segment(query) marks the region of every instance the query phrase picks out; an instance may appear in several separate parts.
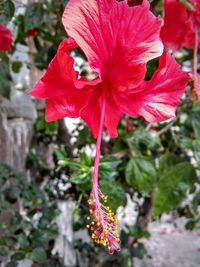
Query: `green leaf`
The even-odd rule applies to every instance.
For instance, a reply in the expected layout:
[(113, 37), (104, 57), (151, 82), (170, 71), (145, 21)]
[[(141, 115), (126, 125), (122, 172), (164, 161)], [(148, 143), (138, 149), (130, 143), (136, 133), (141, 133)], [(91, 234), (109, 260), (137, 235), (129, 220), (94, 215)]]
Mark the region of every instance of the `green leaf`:
[(195, 196), (192, 201), (192, 207), (195, 212), (198, 213), (198, 209), (200, 205), (200, 190)]
[(1, 80), (0, 89), (0, 95), (2, 95), (4, 97), (9, 99), (10, 98), (11, 84), (11, 78), (9, 70), (9, 65), (4, 62), (1, 62), (0, 60), (0, 82)]
[(3, 180), (5, 180), (14, 175), (13, 174), (13, 173), (10, 166), (3, 164), (0, 163), (0, 181)]
[[(52, 59), (54, 56), (56, 52), (56, 46), (44, 47), (41, 42), (41, 47), (39, 48), (38, 46), (37, 50), (38, 49), (36, 56), (35, 54), (35, 60), (34, 62), (37, 68), (41, 70), (46, 69), (47, 69), (49, 63)], [(35, 39), (35, 43), (36, 45), (36, 41)]]
[(23, 218), (22, 220), (22, 216), (18, 213), (15, 213), (15, 217), (14, 215), (9, 222), (9, 226), (10, 230), (14, 232), (19, 230), (22, 224)]
[(109, 182), (105, 180), (101, 180), (103, 181), (100, 181), (100, 188), (103, 193), (104, 194), (108, 196), (107, 205), (112, 209), (110, 210), (116, 211), (119, 206), (124, 206), (126, 203), (126, 195), (124, 190), (122, 186), (119, 184), (115, 182), (109, 183)]
[(196, 138), (200, 138), (200, 122), (199, 118), (200, 116), (200, 112), (196, 111), (197, 112), (193, 112), (191, 116), (190, 115), (188, 119), (189, 121), (190, 125), (191, 124), (194, 131), (195, 135)]
[(141, 238), (148, 238), (150, 237), (150, 233), (146, 231), (145, 231), (139, 227), (135, 226), (129, 226), (128, 229), (128, 233), (129, 235), (134, 237), (138, 239)]
[(27, 36), (27, 33), (25, 33), (25, 28), (24, 19), (25, 21), (24, 15), (18, 14), (20, 15), (15, 16), (13, 22), (13, 28), (14, 28), (13, 30), (15, 39), (15, 43), (21, 43), (25, 45), (26, 45), (26, 41), (25, 40)]
[(173, 154), (168, 152), (162, 156), (159, 163), (159, 174), (162, 175), (167, 171), (168, 171), (170, 167), (174, 166), (174, 165), (179, 162), (178, 161), (177, 156), (176, 156)]
[(21, 234), (18, 239), (19, 243), (21, 249), (25, 249), (26, 248), (30, 246), (28, 245), (30, 245), (28, 240), (25, 234)]
[(91, 157), (90, 157), (85, 153), (81, 153), (80, 155), (81, 163), (82, 165), (89, 166), (92, 164), (92, 160)]
[(1, 0), (0, 3), (0, 23), (6, 24), (10, 21), (14, 14), (15, 9), (15, 5), (14, 5), (13, 1), (9, 0)]
[(4, 193), (5, 193), (5, 199), (9, 202), (13, 203), (16, 202), (18, 197), (19, 197), (20, 193), (20, 191), (18, 187), (10, 187), (6, 189)]
[(40, 264), (45, 264), (47, 261), (47, 255), (45, 250), (41, 247), (37, 248), (35, 248), (32, 252), (27, 255), (27, 257), (35, 262), (39, 263)]
[(147, 250), (144, 245), (143, 243), (138, 243), (136, 247), (135, 247), (133, 252), (134, 256), (140, 259), (143, 259), (146, 254), (147, 254)]
[(44, 133), (51, 136), (57, 134), (58, 128), (58, 122), (56, 121), (50, 122), (46, 122), (45, 119), (44, 115), (41, 115), (37, 120), (35, 126), (37, 131)]
[(197, 217), (189, 220), (188, 221), (185, 226), (186, 228), (186, 229), (191, 231), (199, 224), (200, 220), (200, 216)]
[(105, 179), (111, 181), (114, 179), (117, 174), (116, 167), (122, 162), (114, 157), (110, 156), (104, 156), (101, 160), (99, 166), (99, 177), (103, 179)]
[(12, 61), (12, 71), (15, 73), (19, 73), (22, 66), (22, 62), (18, 61), (14, 61), (13, 63)]
[(17, 261), (25, 259), (25, 253), (21, 251), (19, 251), (15, 253), (11, 256), (11, 260)]
[(148, 195), (152, 190), (153, 186), (156, 182), (157, 180), (157, 176), (155, 167), (151, 160), (144, 158), (131, 158), (126, 166), (125, 175), (127, 183), (132, 186), (135, 190), (137, 190), (141, 193)]
[(192, 3), (190, 2), (192, 1), (184, 0), (178, 0), (185, 5), (189, 11), (193, 11), (194, 8)]
[(172, 210), (178, 206), (185, 197), (187, 193), (191, 188), (196, 180), (197, 179), (195, 170), (193, 166), (189, 163), (187, 162), (182, 162), (178, 164), (169, 168), (169, 170), (163, 174), (160, 178), (157, 188), (155, 196), (154, 205), (154, 216), (158, 216), (165, 212), (168, 212)]
[(71, 182), (75, 184), (83, 184), (89, 181), (90, 181), (91, 177), (90, 172), (88, 171), (85, 172), (81, 170), (79, 170), (75, 172), (71, 175), (70, 179), (70, 183)]
[(68, 156), (66, 150), (59, 148), (57, 148), (54, 152), (57, 159), (58, 160), (65, 160)]
[(183, 137), (181, 137), (180, 141), (179, 139), (180, 146), (184, 149), (191, 149), (193, 145), (193, 143), (192, 139), (185, 136)]
[(32, 3), (28, 5), (25, 14), (25, 22), (24, 20), (25, 30), (28, 31), (30, 29), (39, 28), (42, 23), (43, 19), (43, 6), (42, 4), (38, 2), (39, 3)]
[(145, 80), (150, 80), (153, 74), (157, 68), (158, 66), (158, 60), (157, 58), (152, 60), (148, 62), (147, 63), (147, 70), (145, 78)]
[(200, 167), (200, 140), (194, 140), (193, 143), (193, 148), (194, 156), (197, 162), (197, 166)]
[(9, 63), (9, 55), (6, 53), (2, 51), (0, 51), (0, 61), (4, 62), (7, 66)]
[(0, 246), (0, 256), (3, 257), (8, 256), (9, 255), (9, 251), (8, 247), (4, 246)]
[[(43, 248), (46, 249), (48, 248), (49, 240), (51, 238), (46, 230), (48, 226), (49, 222), (50, 221), (43, 219), (45, 218), (42, 218), (44, 222), (44, 228), (42, 224), (42, 230), (41, 230), (38, 229), (37, 231), (33, 232), (32, 237), (32, 245), (33, 247), (37, 247), (41, 246), (42, 243)], [(39, 225), (40, 229), (41, 229), (41, 223), (43, 224), (41, 221)]]
[(77, 137), (77, 141), (76, 139), (75, 146), (79, 149), (80, 149), (86, 145), (87, 144), (91, 144), (95, 143), (95, 140), (88, 127), (84, 125), (84, 128), (76, 129), (79, 131), (79, 135)]
[(143, 146), (149, 149), (156, 149), (161, 147), (161, 144), (160, 139), (158, 135), (155, 131), (146, 130), (145, 128), (140, 127), (138, 128), (130, 134), (128, 135), (128, 139), (126, 136), (126, 141), (128, 142), (129, 146), (129, 147), (134, 149), (136, 145), (139, 149), (140, 148)]

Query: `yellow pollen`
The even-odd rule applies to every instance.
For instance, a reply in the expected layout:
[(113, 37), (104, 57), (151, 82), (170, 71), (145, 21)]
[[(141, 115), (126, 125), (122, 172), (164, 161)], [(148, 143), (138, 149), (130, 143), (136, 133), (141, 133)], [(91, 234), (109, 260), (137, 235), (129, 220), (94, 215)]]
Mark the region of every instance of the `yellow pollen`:
[(120, 242), (119, 235), (118, 231), (119, 231), (118, 221), (116, 216), (114, 212), (113, 213), (109, 207), (110, 206), (106, 206), (102, 203), (105, 203), (107, 201), (108, 197), (103, 195), (100, 191), (99, 196), (100, 206), (94, 197), (92, 193), (88, 202), (90, 206), (89, 213), (90, 211), (90, 216), (87, 217), (87, 220), (91, 220), (89, 225), (86, 226), (92, 231), (91, 236), (94, 242), (98, 244), (100, 244), (108, 248), (109, 252), (112, 253), (115, 248), (118, 252), (120, 249)]

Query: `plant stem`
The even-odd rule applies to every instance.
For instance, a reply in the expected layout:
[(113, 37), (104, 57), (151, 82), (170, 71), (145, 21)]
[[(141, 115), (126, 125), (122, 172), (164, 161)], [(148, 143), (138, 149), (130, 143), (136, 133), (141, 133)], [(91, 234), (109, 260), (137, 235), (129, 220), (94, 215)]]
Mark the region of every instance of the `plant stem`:
[(92, 180), (93, 180), (93, 188), (92, 190), (97, 201), (99, 199), (98, 194), (98, 175), (99, 167), (100, 155), (101, 141), (104, 127), (105, 109), (105, 95), (103, 91), (102, 98), (102, 103), (100, 121), (99, 131), (98, 134), (96, 148), (96, 154), (94, 168), (94, 172)]

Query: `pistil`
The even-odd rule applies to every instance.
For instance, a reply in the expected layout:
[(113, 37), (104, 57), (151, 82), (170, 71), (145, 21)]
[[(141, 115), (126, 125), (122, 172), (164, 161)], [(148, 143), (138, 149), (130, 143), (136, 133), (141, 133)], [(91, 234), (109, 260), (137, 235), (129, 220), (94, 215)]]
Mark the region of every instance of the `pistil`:
[(94, 168), (94, 172), (92, 180), (93, 184), (92, 190), (88, 201), (90, 208), (90, 217), (87, 218), (92, 221), (86, 227), (90, 229), (92, 238), (96, 243), (107, 247), (110, 254), (113, 254), (114, 250), (120, 251), (120, 244), (119, 233), (118, 233), (120, 229), (118, 225), (118, 221), (116, 216), (106, 204), (107, 200), (107, 196), (104, 195), (99, 188), (98, 174), (99, 170), (100, 153), (101, 143), (102, 136), (104, 127), (105, 109), (105, 94), (103, 91), (102, 97), (102, 101), (100, 123), (96, 147), (96, 154)]

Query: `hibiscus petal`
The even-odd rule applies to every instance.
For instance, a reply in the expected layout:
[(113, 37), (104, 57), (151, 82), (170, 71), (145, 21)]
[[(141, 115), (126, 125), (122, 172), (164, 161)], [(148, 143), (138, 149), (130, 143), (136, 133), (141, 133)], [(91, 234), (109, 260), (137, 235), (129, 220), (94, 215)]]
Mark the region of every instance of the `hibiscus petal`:
[(105, 119), (104, 124), (107, 129), (108, 133), (111, 137), (116, 138), (118, 135), (117, 126), (123, 114), (124, 113), (120, 111), (113, 98), (112, 94), (107, 94), (106, 102), (105, 115)]
[[(191, 15), (187, 21), (187, 27), (185, 31), (184, 37), (184, 41), (182, 45), (182, 47), (184, 47), (190, 49), (194, 49), (195, 41), (195, 27), (194, 23), (193, 18)], [(199, 39), (199, 44), (200, 42), (200, 37)]]
[(69, 54), (69, 50), (78, 46), (72, 39), (67, 39), (62, 41), (58, 49), (57, 53), (53, 59), (50, 63), (46, 72), (39, 82), (35, 86), (32, 90), (27, 93), (38, 98), (46, 98), (46, 99), (63, 95), (67, 94), (74, 93), (75, 87), (73, 81), (77, 79), (78, 73), (74, 69), (74, 62), (73, 58)]
[(200, 27), (200, 1), (198, 0), (191, 0), (191, 1), (193, 4), (194, 10), (193, 14), (194, 20), (195, 23), (198, 28)]
[(159, 56), (162, 54), (162, 44), (159, 39), (159, 35), (161, 24), (161, 19), (154, 16), (149, 10), (147, 4), (137, 6), (129, 7), (125, 1), (119, 2), (115, 0), (86, 0), (82, 1), (78, 0), (70, 0), (67, 5), (63, 15), (63, 23), (68, 34), (73, 37), (86, 54), (90, 64), (99, 74), (101, 78), (109, 80), (113, 87), (122, 90), (132, 87), (133, 88), (140, 84), (145, 75), (146, 70), (145, 65), (147, 61)]
[[(95, 138), (98, 136), (100, 121), (101, 112), (102, 104), (101, 86), (100, 86), (96, 88), (98, 89), (93, 91), (87, 104), (81, 111), (80, 114), (81, 118), (87, 123), (91, 130)], [(106, 127), (109, 135), (114, 138), (118, 136), (117, 127), (118, 124), (123, 114), (119, 109), (116, 104), (114, 100), (112, 95), (108, 92), (106, 98), (105, 114), (104, 123), (104, 127)]]
[(100, 102), (101, 90), (99, 90), (101, 88), (99, 88), (96, 90), (94, 90), (86, 106), (81, 110), (80, 115), (83, 120), (87, 123), (93, 134), (95, 138), (98, 136), (99, 128), (100, 124), (101, 108)]
[[(178, 50), (183, 47), (184, 42), (185, 38), (188, 33), (187, 28), (188, 20), (189, 18), (186, 6), (182, 3), (178, 2), (175, 0), (164, 0), (164, 10), (165, 14), (164, 19), (164, 25), (161, 30), (161, 37), (165, 45), (175, 51)], [(177, 14), (178, 11), (178, 16)]]
[(90, 98), (92, 97), (93, 91), (96, 88), (91, 88), (90, 90), (86, 90), (82, 89), (83, 90), (78, 90), (78, 92), (68, 95), (60, 96), (48, 99), (47, 101), (45, 118), (48, 122), (60, 119), (67, 117), (76, 118), (80, 116), (81, 111), (88, 103)]
[(185, 91), (188, 79), (188, 74), (180, 69), (180, 65), (176, 63), (175, 59), (170, 56), (165, 52), (164, 52), (160, 59), (158, 68), (150, 81), (146, 82), (137, 90), (132, 90), (125, 94), (120, 93), (114, 94), (116, 103), (118, 103), (120, 110), (129, 115), (136, 116), (143, 116), (147, 121), (152, 122), (159, 122), (164, 121), (171, 118), (175, 116), (176, 107), (178, 106), (181, 97)]
[(11, 31), (8, 29), (2, 24), (0, 24), (0, 51), (10, 51), (11, 49), (11, 47), (13, 39)]

